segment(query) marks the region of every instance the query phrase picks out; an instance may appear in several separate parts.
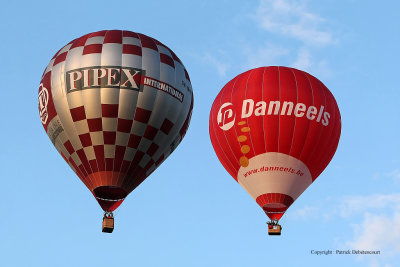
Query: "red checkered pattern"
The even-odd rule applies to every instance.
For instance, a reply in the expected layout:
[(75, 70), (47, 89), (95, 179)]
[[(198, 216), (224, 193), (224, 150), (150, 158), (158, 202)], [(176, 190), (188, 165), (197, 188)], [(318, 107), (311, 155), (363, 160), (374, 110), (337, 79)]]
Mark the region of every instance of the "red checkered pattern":
[[(164, 153), (157, 158), (152, 158), (161, 145), (154, 142), (156, 135), (168, 135), (175, 124), (166, 118), (163, 121), (162, 125), (158, 128), (148, 124), (152, 111), (143, 109), (137, 107), (135, 113), (134, 118), (130, 120), (118, 118), (118, 105), (112, 105), (102, 104), (102, 117), (94, 118), (87, 118), (84, 106), (77, 107), (70, 110), (72, 121), (87, 124), (87, 131), (77, 133), (80, 141), (79, 149), (75, 149), (68, 139), (63, 145), (69, 157), (76, 154), (82, 164), (74, 168), (81, 171), (86, 176), (97, 171), (115, 171), (125, 173), (132, 173), (138, 169), (138, 166), (142, 165), (140, 171), (145, 173), (151, 169), (156, 167), (161, 163), (164, 158)], [(102, 123), (105, 118), (113, 118), (118, 120), (116, 131), (107, 131), (103, 130)], [(138, 135), (132, 132), (132, 125), (139, 122), (147, 124), (143, 135)], [(100, 134), (104, 140), (104, 144), (96, 144), (91, 138), (96, 134)], [(115, 154), (109, 158), (105, 154), (105, 146), (112, 146)], [(127, 143), (116, 144), (116, 135), (125, 135)], [(144, 151), (139, 150), (139, 145), (143, 140), (149, 142), (148, 148)], [(85, 149), (94, 151), (95, 159), (88, 158), (87, 153), (85, 153)], [(148, 156), (145, 163), (140, 164), (146, 155)], [(136, 152), (132, 158), (130, 158), (134, 149)], [(71, 164), (77, 165), (72, 159)], [(77, 129), (83, 127), (75, 127)]]
[[(188, 127), (193, 106), (193, 97), (189, 77), (186, 70), (177, 56), (167, 47), (158, 41), (145, 35), (127, 31), (111, 30), (113, 31), (101, 31), (85, 35), (72, 41), (57, 52), (42, 75), (47, 79), (46, 88), (50, 91), (56, 112), (45, 126), (47, 133), (64, 159), (97, 198), (104, 210), (117, 208), (99, 201), (107, 195), (117, 195), (121, 192), (129, 193), (136, 187), (163, 162), (181, 141)], [(146, 76), (169, 85), (183, 93), (185, 97), (180, 101), (167, 92), (157, 88), (145, 85), (143, 90), (138, 91), (119, 88), (92, 88), (66, 92), (65, 77), (67, 71), (85, 68), (90, 68), (96, 66), (117, 66), (141, 69), (146, 72)], [(124, 189), (122, 190), (107, 191), (107, 186)], [(104, 196), (96, 196), (100, 191)], [(181, 79), (186, 86), (182, 86)]]
[[(142, 49), (147, 48), (151, 49), (159, 53), (160, 61), (161, 63), (166, 64), (175, 69), (175, 62), (179, 62), (182, 66), (182, 63), (172, 50), (157, 40), (156, 40), (143, 34), (127, 31), (113, 30), (110, 31), (101, 31), (88, 34), (74, 40), (69, 43), (57, 52), (53, 57), (44, 74), (51, 70), (55, 66), (63, 62), (67, 59), (68, 54), (76, 49), (80, 49), (82, 55), (102, 53), (103, 45), (113, 43), (122, 45), (122, 54), (142, 56)], [(187, 71), (184, 67), (185, 77), (190, 81), (190, 79)]]

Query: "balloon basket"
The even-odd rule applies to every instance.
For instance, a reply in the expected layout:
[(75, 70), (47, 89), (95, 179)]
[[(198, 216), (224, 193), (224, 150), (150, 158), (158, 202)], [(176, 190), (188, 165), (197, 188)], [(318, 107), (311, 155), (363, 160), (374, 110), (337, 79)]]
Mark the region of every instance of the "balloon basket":
[(102, 228), (102, 232), (107, 233), (112, 233), (114, 229), (114, 219), (112, 215), (112, 213), (106, 213), (103, 218)]
[(275, 224), (271, 223), (273, 224), (268, 224), (268, 234), (271, 235), (281, 235), (281, 231), (282, 229), (281, 225), (277, 224)]

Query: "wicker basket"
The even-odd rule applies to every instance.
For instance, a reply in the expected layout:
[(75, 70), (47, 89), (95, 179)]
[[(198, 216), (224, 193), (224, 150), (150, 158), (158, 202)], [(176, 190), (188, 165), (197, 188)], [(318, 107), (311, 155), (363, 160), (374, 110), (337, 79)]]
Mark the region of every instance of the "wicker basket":
[(281, 226), (279, 225), (269, 225), (268, 230), (268, 234), (271, 235), (281, 235)]
[(112, 233), (114, 228), (114, 218), (110, 218), (104, 217), (103, 219), (102, 228), (102, 232), (108, 233)]

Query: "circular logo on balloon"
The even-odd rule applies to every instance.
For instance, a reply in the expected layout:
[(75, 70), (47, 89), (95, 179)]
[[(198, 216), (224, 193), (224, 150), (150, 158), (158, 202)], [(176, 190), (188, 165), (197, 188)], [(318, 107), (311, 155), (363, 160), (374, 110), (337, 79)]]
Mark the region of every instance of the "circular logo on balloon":
[(224, 103), (220, 108), (217, 115), (217, 121), (218, 125), (222, 130), (226, 131), (230, 129), (234, 125), (236, 116), (232, 108), (233, 104), (228, 102), (226, 103)]
[(41, 83), (39, 87), (38, 102), (39, 100), (39, 109), (41, 121), (44, 124), (46, 124), (48, 118), (48, 114), (47, 107), (49, 99), (49, 95), (48, 91), (43, 85), (43, 83)]

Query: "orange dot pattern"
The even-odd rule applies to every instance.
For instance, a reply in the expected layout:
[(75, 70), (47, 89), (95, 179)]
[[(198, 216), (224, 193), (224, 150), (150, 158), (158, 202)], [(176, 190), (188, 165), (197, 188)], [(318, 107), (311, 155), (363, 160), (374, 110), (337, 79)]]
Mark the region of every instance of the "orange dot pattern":
[[(246, 142), (244, 141), (248, 140), (248, 136), (245, 135), (247, 134), (248, 135), (250, 128), (246, 125), (246, 121), (241, 121), (237, 123), (238, 126), (242, 126), (240, 130), (243, 134), (239, 136), (238, 136), (237, 140), (241, 143)], [(249, 159), (244, 155), (250, 152), (250, 147), (247, 145), (242, 145), (241, 148), (241, 152), (244, 154), (241, 158), (240, 156), (239, 162), (242, 167), (247, 167), (249, 164)]]
[(250, 130), (250, 128), (248, 127), (245, 127), (241, 128), (241, 131), (244, 132), (249, 132)]
[(249, 165), (249, 161), (247, 157), (246, 156), (242, 156), (239, 161), (241, 166), (246, 167)]
[(250, 150), (250, 147), (247, 145), (245, 145), (241, 147), (241, 151), (243, 154), (247, 154)]
[(239, 142), (244, 142), (248, 139), (247, 138), (245, 135), (241, 135), (237, 138)]

